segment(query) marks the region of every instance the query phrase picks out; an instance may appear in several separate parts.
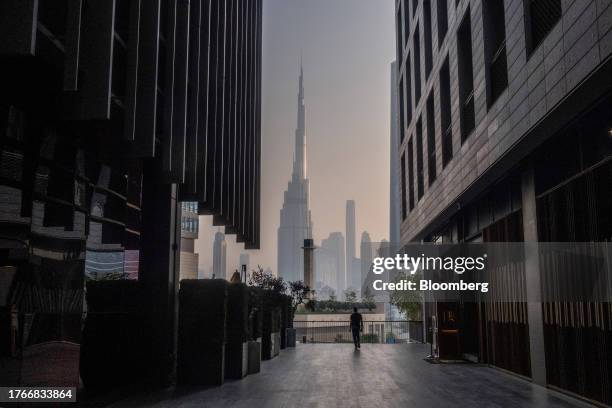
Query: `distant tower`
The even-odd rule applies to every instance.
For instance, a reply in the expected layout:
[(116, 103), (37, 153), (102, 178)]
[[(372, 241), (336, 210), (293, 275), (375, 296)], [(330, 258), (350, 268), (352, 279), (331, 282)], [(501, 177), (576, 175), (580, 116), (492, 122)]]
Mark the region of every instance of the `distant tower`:
[(302, 248), (305, 239), (312, 239), (312, 222), (309, 207), (309, 182), (306, 176), (307, 172), (304, 93), (303, 82), (303, 70), (300, 65), (299, 89), (298, 97), (297, 126), (295, 132), (295, 148), (292, 177), (284, 194), (283, 206), (280, 212), (280, 224), (278, 230), (277, 255), (277, 275), (288, 281), (304, 280), (304, 268)]
[(400, 238), (400, 197), (398, 175), (400, 170), (398, 157), (399, 137), (399, 121), (397, 71), (397, 62), (395, 60), (391, 65), (390, 129), (390, 188), (389, 239), (392, 248), (399, 246)]
[(250, 255), (247, 253), (241, 253), (240, 255), (239, 262), (239, 266), (242, 267), (242, 265), (246, 265), (247, 272), (249, 269)]
[(315, 282), (317, 286), (321, 284), (322, 287), (327, 286), (334, 289), (339, 300), (341, 295), (346, 288), (345, 277), (345, 245), (344, 238), (341, 232), (332, 232), (327, 238), (322, 240), (319, 248), (318, 246), (315, 258), (316, 272), (316, 277)]
[(368, 275), (373, 259), (373, 248), (372, 244), (371, 239), (368, 232), (364, 231), (361, 238), (360, 252), (361, 264), (361, 277), (359, 289), (365, 281)]
[(303, 281), (305, 285), (309, 286), (312, 290), (315, 286), (314, 278), (314, 265), (315, 267), (314, 258), (314, 250), (316, 249), (314, 245), (313, 239), (305, 239), (302, 249), (303, 249), (304, 261), (304, 277)]
[(239, 265), (239, 272), (240, 272), (243, 279), (248, 279), (249, 273), (249, 265), (250, 257), (248, 253), (242, 253), (240, 254)]
[(224, 233), (218, 231), (215, 236), (213, 247), (213, 273), (216, 278), (228, 279), (226, 265), (226, 246), (225, 237)]
[(354, 274), (360, 272), (354, 270), (355, 260), (355, 204), (354, 200), (347, 200), (346, 205), (346, 252), (345, 250), (346, 258), (346, 276), (345, 281), (347, 287), (351, 286), (355, 289), (359, 289), (354, 284)]

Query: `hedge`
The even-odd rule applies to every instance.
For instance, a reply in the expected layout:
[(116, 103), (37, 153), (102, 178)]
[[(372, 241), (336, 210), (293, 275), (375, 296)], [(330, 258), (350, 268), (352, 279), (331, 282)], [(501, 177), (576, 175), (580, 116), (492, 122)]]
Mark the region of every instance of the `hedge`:
[(255, 287), (248, 287), (249, 292), (248, 325), (248, 338), (251, 340), (261, 339), (263, 326), (263, 289)]
[(281, 310), (281, 317), (280, 340), (280, 348), (282, 349), (286, 348), (287, 344), (286, 337), (286, 329), (292, 326), (292, 298), (286, 294), (282, 296), (280, 312)]
[(249, 292), (247, 286), (242, 283), (231, 283), (228, 287), (228, 292), (226, 344), (225, 353), (225, 377), (228, 378), (238, 379), (244, 377), (247, 373), (247, 356), (248, 350), (246, 344), (248, 337), (248, 320)]
[(280, 332), (280, 326), (281, 310), (283, 302), (283, 295), (265, 289), (262, 293), (263, 319), (262, 332), (262, 359), (265, 360), (271, 359), (274, 355), (272, 335)]
[(152, 371), (148, 356), (151, 325), (147, 321), (148, 317), (144, 311), (144, 291), (138, 281), (125, 280), (115, 281), (91, 281), (87, 283), (87, 294), (86, 298), (88, 311), (82, 333), (80, 353), (80, 374), (85, 386), (92, 388), (139, 383), (144, 383)]
[(110, 280), (106, 281), (88, 281), (86, 285), (86, 293), (87, 309), (88, 313), (109, 313), (116, 312), (121, 313), (142, 312), (145, 305), (143, 286), (139, 281), (133, 280)]
[(224, 362), (226, 335), (226, 323), (228, 288), (228, 282), (221, 279), (207, 279), (203, 280), (182, 280), (180, 284), (179, 297), (179, 318), (177, 372), (179, 384), (208, 385), (221, 385), (224, 380)]

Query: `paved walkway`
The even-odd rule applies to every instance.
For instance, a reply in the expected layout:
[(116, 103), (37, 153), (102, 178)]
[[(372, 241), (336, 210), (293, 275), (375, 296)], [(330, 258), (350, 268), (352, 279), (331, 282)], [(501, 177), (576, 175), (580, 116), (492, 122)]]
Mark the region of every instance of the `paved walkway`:
[(293, 349), (283, 350), (280, 356), (262, 364), (262, 372), (239, 381), (231, 381), (220, 387), (204, 389), (182, 388), (154, 393), (115, 402), (111, 407), (247, 407), (256, 408), (279, 407), (402, 407), (435, 408), (459, 406), (466, 407), (568, 407), (583, 406), (558, 393), (536, 386), (514, 376), (481, 365), (444, 365), (427, 363), (423, 359), (429, 349), (421, 344), (398, 345), (363, 345), (361, 352), (354, 352), (352, 345), (330, 344), (305, 344)]

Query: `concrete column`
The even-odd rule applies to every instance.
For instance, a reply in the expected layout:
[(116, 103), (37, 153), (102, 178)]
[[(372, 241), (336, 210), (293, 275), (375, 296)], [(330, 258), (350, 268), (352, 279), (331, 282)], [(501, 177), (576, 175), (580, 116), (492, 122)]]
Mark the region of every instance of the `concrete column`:
[(164, 184), (160, 183), (159, 163), (145, 162), (143, 186), (142, 227), (140, 266), (139, 280), (144, 284), (146, 307), (150, 330), (150, 343), (145, 346), (150, 346), (149, 364), (151, 368), (150, 382), (156, 385), (170, 385), (175, 377), (176, 368), (178, 311), (178, 293), (180, 262), (180, 206), (177, 202), (177, 184)]
[(522, 212), (525, 249), (525, 266), (526, 290), (528, 313), (529, 334), (531, 369), (532, 382), (543, 386), (547, 385), (542, 303), (541, 284), (539, 262), (539, 257), (537, 245), (538, 240), (535, 183), (533, 164), (529, 163), (522, 171)]

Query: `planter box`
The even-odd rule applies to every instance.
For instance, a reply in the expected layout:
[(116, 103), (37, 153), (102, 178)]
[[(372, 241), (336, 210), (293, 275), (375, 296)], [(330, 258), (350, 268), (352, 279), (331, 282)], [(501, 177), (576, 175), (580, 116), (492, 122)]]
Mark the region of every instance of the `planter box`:
[[(262, 360), (269, 360), (275, 356), (276, 348), (280, 349), (280, 335), (277, 340), (276, 338), (273, 333), (280, 334), (280, 330), (281, 310), (283, 302), (283, 296), (271, 291), (262, 291), (263, 322), (262, 323)], [(275, 341), (276, 339), (278, 344), (275, 347)]]
[(285, 339), (286, 337), (286, 347), (292, 348), (296, 347), (296, 329), (292, 328), (286, 328), (285, 333), (286, 331)]
[(247, 370), (248, 374), (254, 374), (260, 372), (261, 360), (261, 341), (250, 341), (247, 343), (248, 351), (248, 359)]
[(242, 343), (230, 343), (226, 344), (225, 353), (225, 379), (240, 379), (244, 377), (248, 374), (248, 362), (249, 354), (247, 341)]
[(271, 334), (271, 346), (272, 344), (271, 350), (272, 354), (272, 358), (277, 356), (280, 354), (281, 338), (280, 332), (276, 332)]
[(86, 388), (101, 388), (145, 382), (151, 372), (149, 360), (147, 354), (147, 334), (146, 316), (136, 313), (88, 313), (82, 335), (82, 341), (80, 349), (80, 375)]
[(225, 377), (225, 342), (228, 284), (224, 279), (186, 280), (181, 281), (179, 296), (178, 364), (177, 365), (178, 383), (194, 385), (221, 385)]
[(228, 286), (227, 316), (226, 325), (225, 372), (225, 378), (234, 379), (240, 379), (247, 375), (248, 355), (247, 341), (248, 337), (248, 319), (249, 291), (246, 285), (239, 283), (233, 283)]
[(291, 296), (283, 295), (282, 298), (280, 308), (280, 329), (281, 339), (280, 348), (283, 349), (287, 347), (286, 330), (287, 328), (291, 327), (292, 311), (292, 300)]
[[(81, 378), (85, 387), (96, 388), (104, 388), (119, 385), (128, 385), (144, 383), (148, 381), (152, 372), (151, 361), (149, 357), (150, 331), (152, 325), (144, 309), (145, 299), (143, 288), (138, 281), (124, 280), (115, 281), (91, 281), (87, 283), (87, 314), (81, 338), (79, 366)], [(76, 321), (80, 321), (79, 315)]]
[(256, 340), (261, 341), (263, 326), (263, 289), (252, 287), (248, 287), (249, 292), (248, 303), (248, 339), (254, 341)]

